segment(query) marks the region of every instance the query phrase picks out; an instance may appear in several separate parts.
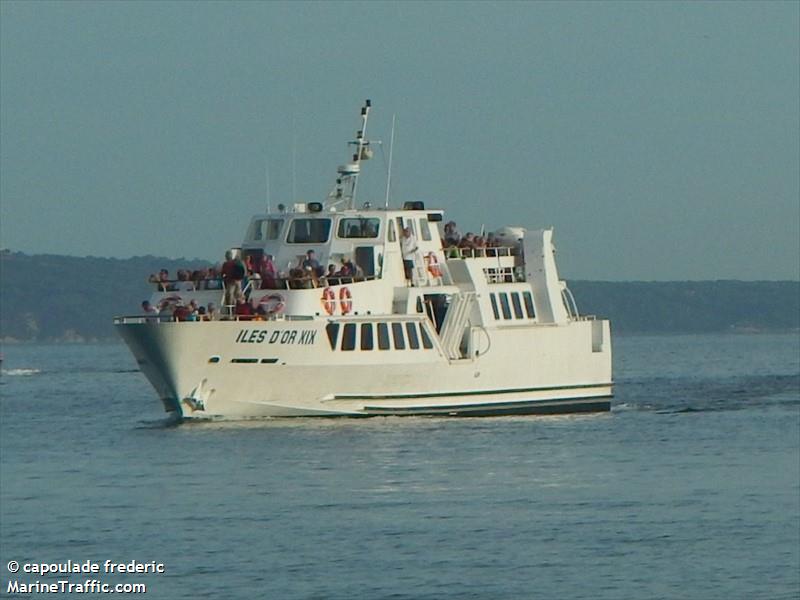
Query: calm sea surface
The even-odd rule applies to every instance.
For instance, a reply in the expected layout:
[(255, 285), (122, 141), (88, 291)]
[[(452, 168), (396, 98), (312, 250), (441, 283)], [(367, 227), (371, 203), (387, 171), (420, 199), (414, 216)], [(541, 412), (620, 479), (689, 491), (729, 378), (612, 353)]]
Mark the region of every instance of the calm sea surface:
[[(167, 420), (156, 397), (123, 345), (6, 345), (0, 380), (0, 597), (8, 597), (9, 581), (146, 583), (148, 598), (405, 599), (621, 599), (682, 598), (711, 599), (796, 599), (800, 597), (800, 336), (785, 334), (615, 338), (616, 395), (611, 413), (586, 416), (453, 419), (403, 418), (214, 422), (176, 425)], [(164, 574), (43, 576), (8, 572), (8, 563), (72, 562), (163, 562)]]

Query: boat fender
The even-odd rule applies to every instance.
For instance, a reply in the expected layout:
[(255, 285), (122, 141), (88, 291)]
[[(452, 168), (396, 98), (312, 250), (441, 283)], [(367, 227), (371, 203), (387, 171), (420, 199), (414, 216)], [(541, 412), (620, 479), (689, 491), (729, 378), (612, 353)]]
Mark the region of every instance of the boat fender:
[(344, 287), (340, 291), (339, 296), (341, 311), (344, 316), (352, 311), (352, 295), (348, 287)]
[(265, 310), (268, 315), (279, 314), (285, 307), (285, 302), (283, 297), (279, 294), (276, 293), (263, 296), (258, 303), (265, 306)]
[(425, 257), (425, 261), (429, 272), (432, 276), (437, 278), (442, 277), (442, 271), (439, 264), (438, 259), (435, 254), (431, 250)]
[(330, 287), (325, 287), (323, 293), (321, 300), (323, 307), (325, 311), (328, 315), (332, 315), (335, 311), (336, 304), (335, 293)]

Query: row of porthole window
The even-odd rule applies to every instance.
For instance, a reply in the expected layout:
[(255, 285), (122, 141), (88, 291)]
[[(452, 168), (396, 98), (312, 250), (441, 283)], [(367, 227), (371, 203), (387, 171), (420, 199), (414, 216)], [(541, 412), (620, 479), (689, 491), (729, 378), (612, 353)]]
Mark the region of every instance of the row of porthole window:
[[(490, 300), (495, 321), (500, 320), (502, 315), (502, 320), (521, 319), (535, 319), (535, 311), (531, 292), (496, 292), (490, 293)], [(512, 315), (512, 307), (513, 309), (513, 318)]]
[[(326, 327), (326, 332), (332, 349), (339, 349), (343, 351), (353, 351), (358, 347), (362, 350), (368, 351), (376, 349), (380, 350), (433, 349), (433, 343), (427, 331), (416, 322), (380, 322), (376, 323), (347, 323), (343, 325), (336, 323), (329, 323)], [(340, 328), (343, 333), (339, 341)]]

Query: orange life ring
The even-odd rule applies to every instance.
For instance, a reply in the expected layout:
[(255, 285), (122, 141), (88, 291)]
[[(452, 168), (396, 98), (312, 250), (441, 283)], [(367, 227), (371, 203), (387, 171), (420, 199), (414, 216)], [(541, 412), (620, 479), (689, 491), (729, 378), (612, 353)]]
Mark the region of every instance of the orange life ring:
[(325, 287), (321, 299), (322, 304), (325, 311), (328, 315), (332, 315), (335, 311), (336, 305), (335, 292), (329, 287)]
[(352, 311), (352, 296), (350, 291), (348, 287), (344, 287), (340, 291), (339, 296), (341, 311), (344, 316)]
[(265, 312), (269, 315), (276, 314), (282, 311), (285, 307), (285, 302), (283, 297), (280, 294), (274, 293), (262, 297), (259, 301), (259, 304), (265, 305)]
[(432, 276), (437, 278), (442, 277), (442, 271), (438, 262), (438, 259), (435, 254), (431, 250), (425, 257), (425, 261), (429, 272)]

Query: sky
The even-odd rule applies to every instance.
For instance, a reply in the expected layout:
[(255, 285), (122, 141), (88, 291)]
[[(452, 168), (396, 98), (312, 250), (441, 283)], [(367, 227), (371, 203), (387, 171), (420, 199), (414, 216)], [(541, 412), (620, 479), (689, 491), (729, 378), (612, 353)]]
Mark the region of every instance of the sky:
[(383, 205), (392, 117), (396, 118), (392, 168), (392, 206), (419, 199), (457, 221), (462, 232), (516, 225), (534, 229), (553, 226), (561, 275), (567, 279), (618, 280), (800, 279), (800, 2), (370, 2), (208, 2), (18, 2), (0, 1), (0, 247), (21, 252), (124, 257), (149, 255), (220, 260), (226, 248), (239, 245), (250, 217), (270, 204), (323, 200), (333, 185), (337, 166), (346, 161), (364, 99), (372, 101), (367, 137), (384, 141), (359, 183), (359, 199)]

